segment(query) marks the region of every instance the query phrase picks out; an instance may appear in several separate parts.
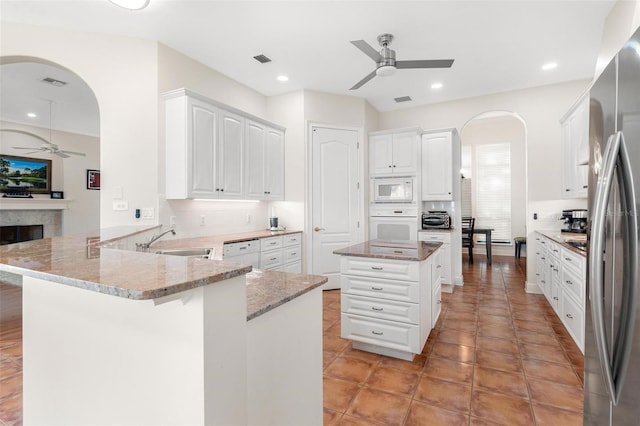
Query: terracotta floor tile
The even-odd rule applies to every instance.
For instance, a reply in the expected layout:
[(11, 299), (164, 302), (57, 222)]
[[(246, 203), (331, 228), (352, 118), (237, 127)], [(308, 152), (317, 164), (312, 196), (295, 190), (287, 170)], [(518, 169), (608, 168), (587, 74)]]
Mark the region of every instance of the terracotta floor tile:
[(465, 384), (470, 384), (473, 376), (473, 365), (435, 357), (429, 357), (422, 374), (432, 377)]
[(341, 355), (343, 356), (360, 359), (372, 363), (378, 363), (383, 357), (380, 355), (369, 352), (363, 351), (356, 349), (351, 348), (353, 347), (347, 347), (342, 351)]
[(18, 426), (23, 424), (22, 419), (22, 394), (11, 398), (4, 399), (0, 401), (0, 424), (4, 425), (5, 424), (9, 426)]
[(542, 345), (524, 343), (520, 345), (521, 355), (524, 358), (540, 359), (543, 360), (558, 363), (569, 363), (569, 360), (559, 344), (555, 348), (554, 346)]
[(358, 394), (348, 410), (346, 414), (369, 421), (386, 425), (402, 425), (409, 408), (411, 400), (409, 397), (389, 393), (370, 388), (363, 388)]
[(480, 366), (504, 371), (517, 372), (523, 372), (523, 368), (520, 359), (517, 355), (480, 349), (476, 349), (476, 364)]
[(527, 330), (518, 330), (516, 334), (518, 339), (520, 343), (526, 343), (551, 346), (558, 347), (559, 343), (554, 333), (550, 334), (545, 333), (541, 333)]
[(323, 335), (323, 350), (328, 351), (336, 352), (340, 352), (350, 345), (351, 342), (349, 340), (340, 338), (340, 337), (328, 335)]
[(580, 382), (572, 366), (568, 364), (557, 364), (541, 360), (529, 359), (522, 359), (523, 365), (526, 375), (531, 378), (537, 378), (548, 381), (568, 385), (579, 386)]
[(483, 336), (478, 336), (477, 341), (476, 348), (480, 350), (488, 350), (496, 352), (508, 353), (514, 355), (519, 355), (519, 349), (517, 345), (513, 340), (509, 340)]
[(445, 320), (462, 321), (469, 321), (476, 322), (478, 319), (478, 315), (474, 313), (466, 312), (462, 313), (448, 313), (444, 316)]
[(11, 399), (22, 395), (22, 374), (20, 373), (0, 380), (0, 401), (7, 399)]
[(395, 358), (387, 357), (382, 357), (380, 363), (382, 365), (388, 367), (414, 372), (421, 372), (423, 369), (428, 356), (423, 355), (416, 355), (412, 361), (407, 361)]
[(378, 423), (373, 423), (360, 418), (355, 417), (351, 416), (344, 414), (346, 415), (343, 415), (339, 422), (339, 426), (379, 426), (382, 424)]
[(450, 410), (456, 411), (465, 414), (469, 413), (471, 398), (471, 386), (463, 384), (446, 381), (427, 376), (423, 376), (420, 381), (414, 396), (414, 400), (416, 399), (426, 403)]
[(341, 321), (337, 321), (323, 332), (325, 333), (323, 334), (338, 337), (342, 336), (341, 335)]
[(444, 329), (439, 331), (438, 337), (438, 341), (451, 343), (468, 346), (475, 346), (475, 333), (471, 333), (457, 330)]
[(342, 413), (346, 410), (360, 388), (358, 384), (340, 379), (327, 376), (323, 376), (323, 406), (330, 410)]
[(583, 414), (581, 413), (564, 410), (554, 407), (536, 404), (534, 402), (533, 408), (535, 419), (538, 426), (547, 426), (545, 425), (554, 426), (560, 425), (567, 426), (583, 426)]
[(373, 363), (355, 358), (339, 356), (324, 370), (325, 374), (335, 377), (355, 382), (362, 383), (367, 380), (373, 370)]
[(11, 359), (7, 357), (3, 357), (0, 354), (0, 380), (2, 380), (15, 375), (21, 374), (22, 370), (22, 366)]
[(464, 331), (472, 334), (476, 332), (477, 328), (477, 320), (464, 320), (448, 319), (442, 322), (442, 329), (448, 329)]
[(473, 363), (475, 359), (475, 347), (461, 345), (439, 341), (435, 343), (430, 356), (433, 356), (466, 363)]
[(582, 385), (573, 386), (569, 386), (556, 383), (529, 378), (529, 385), (531, 393), (531, 400), (533, 402), (577, 412), (582, 412), (583, 408), (583, 392)]
[(545, 333), (549, 333), (553, 332), (553, 328), (549, 324), (545, 322), (530, 321), (520, 320), (515, 319), (513, 322), (515, 328), (518, 329), (528, 330), (541, 332)]
[(365, 386), (388, 392), (405, 394), (411, 396), (414, 392), (418, 384), (420, 377), (419, 373), (381, 366), (375, 369), (367, 381)]
[(511, 325), (503, 325), (493, 324), (491, 325), (481, 325), (478, 327), (477, 336), (494, 337), (504, 339), (514, 340), (516, 336), (514, 329)]
[(527, 385), (524, 374), (520, 373), (507, 372), (488, 368), (480, 366), (475, 366), (473, 382), (474, 389), (483, 390), (520, 398), (528, 398), (529, 396)]
[(445, 409), (420, 402), (414, 400), (411, 405), (405, 425), (410, 426), (421, 426), (425, 425), (436, 426), (453, 426), (457, 425), (464, 426), (468, 425), (469, 420), (468, 416), (457, 412), (449, 411)]
[(333, 426), (338, 425), (340, 420), (342, 416), (342, 413), (340, 413), (324, 408), (323, 411), (323, 425), (326, 426)]
[(337, 358), (338, 354), (339, 353), (327, 351), (323, 351), (323, 370), (331, 364), (331, 362)]
[(486, 419), (501, 425), (534, 425), (534, 421), (531, 406), (528, 400), (486, 392), (474, 390), (472, 397), (471, 410), (471, 415), (477, 417)]

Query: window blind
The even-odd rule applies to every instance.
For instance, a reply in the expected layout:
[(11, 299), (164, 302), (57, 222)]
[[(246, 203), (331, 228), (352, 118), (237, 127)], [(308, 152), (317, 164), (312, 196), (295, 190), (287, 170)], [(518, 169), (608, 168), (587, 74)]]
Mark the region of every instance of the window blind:
[(501, 143), (497, 144), (485, 144), (476, 146), (476, 167), (475, 176), (477, 193), (475, 210), (476, 214), (476, 228), (493, 228), (492, 237), (493, 242), (502, 242), (509, 243), (511, 239), (511, 178), (510, 155), (510, 143)]

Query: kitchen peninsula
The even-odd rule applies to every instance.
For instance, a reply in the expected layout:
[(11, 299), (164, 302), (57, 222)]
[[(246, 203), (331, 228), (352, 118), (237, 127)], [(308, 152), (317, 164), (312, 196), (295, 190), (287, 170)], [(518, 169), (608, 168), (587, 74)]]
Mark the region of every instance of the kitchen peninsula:
[(415, 354), (420, 354), (430, 332), (439, 316), (441, 305), (441, 289), (442, 271), (440, 255), (440, 243), (429, 243), (418, 241), (395, 241), (373, 240), (334, 251), (335, 254), (341, 255), (341, 336), (353, 340), (353, 348), (411, 361)]
[[(263, 424), (317, 423), (322, 421), (321, 285), (327, 281), (325, 277), (266, 271), (251, 271), (251, 266), (204, 259), (136, 252), (105, 247), (123, 245), (123, 241), (147, 240), (143, 232), (158, 231), (154, 227), (140, 228), (126, 227), (90, 235), (73, 235), (0, 246), (0, 272), (21, 276), (23, 291), (23, 406), (24, 424), (255, 424), (259, 418)], [(285, 336), (297, 346), (282, 346)], [(280, 392), (271, 392), (276, 379)]]

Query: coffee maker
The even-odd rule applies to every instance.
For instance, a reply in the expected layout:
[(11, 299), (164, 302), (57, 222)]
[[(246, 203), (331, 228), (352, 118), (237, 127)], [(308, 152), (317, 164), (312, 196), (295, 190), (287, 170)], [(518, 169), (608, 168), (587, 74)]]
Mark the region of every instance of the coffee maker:
[(587, 223), (587, 209), (570, 209), (568, 210), (563, 210), (561, 220), (564, 220), (561, 228), (561, 232), (586, 233)]

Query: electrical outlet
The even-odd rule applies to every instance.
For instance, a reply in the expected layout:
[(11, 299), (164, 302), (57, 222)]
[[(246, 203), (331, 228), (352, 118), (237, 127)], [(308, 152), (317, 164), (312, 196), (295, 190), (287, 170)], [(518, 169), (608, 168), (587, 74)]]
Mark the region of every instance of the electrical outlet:
[(142, 208), (141, 211), (141, 218), (144, 219), (153, 219), (154, 217), (154, 208), (146, 207), (148, 208)]
[(247, 213), (246, 218), (246, 223), (251, 223), (251, 220), (252, 218), (250, 213)]
[(205, 224), (205, 217), (206, 216), (202, 215), (200, 217), (200, 226), (205, 226), (206, 222)]
[(170, 216), (169, 221), (169, 225), (171, 228), (175, 228), (176, 224), (176, 216)]
[(127, 211), (128, 209), (128, 202), (123, 200), (113, 200), (113, 210), (116, 211)]

